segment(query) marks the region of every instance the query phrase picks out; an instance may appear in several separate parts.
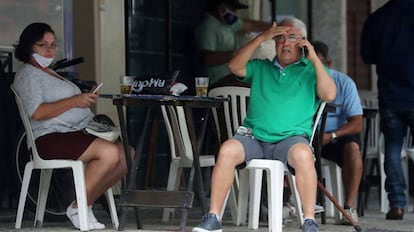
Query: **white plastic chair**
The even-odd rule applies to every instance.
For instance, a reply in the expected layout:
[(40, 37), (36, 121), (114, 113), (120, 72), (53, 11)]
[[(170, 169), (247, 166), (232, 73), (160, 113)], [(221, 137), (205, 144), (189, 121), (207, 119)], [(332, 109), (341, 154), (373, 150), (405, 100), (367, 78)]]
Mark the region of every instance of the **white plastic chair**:
[[(267, 172), (268, 196), (268, 223), (269, 231), (282, 231), (283, 186), (285, 170), (285, 166), (281, 161), (275, 160), (253, 159), (247, 162), (246, 168), (241, 170), (239, 176), (240, 186), (238, 199), (237, 226), (245, 222), (247, 209), (249, 181), (250, 183), (249, 229), (258, 229), (262, 178), (263, 171)], [(209, 91), (209, 96), (222, 96), (230, 98), (230, 103), (226, 103), (224, 106), (227, 129), (227, 133), (232, 135), (245, 118), (247, 110), (248, 99), (250, 95), (250, 89), (245, 87), (219, 87)], [(290, 186), (296, 202), (297, 212), (302, 226), (303, 220), (302, 208), (299, 197), (295, 187), (295, 182), (294, 177), (289, 174)], [(318, 120), (323, 112), (322, 111), (318, 115)], [(326, 105), (323, 102), (321, 109)], [(249, 175), (246, 173), (249, 169)], [(314, 130), (316, 130), (316, 124)]]
[(361, 103), (363, 107), (378, 108), (378, 104), (377, 93), (372, 91), (366, 90), (359, 90), (358, 92), (359, 98), (360, 96)]
[[(40, 157), (36, 147), (29, 119), (24, 109), (20, 98), (18, 94), (12, 87), (21, 118), (27, 134), (27, 143), (31, 148), (32, 154), (31, 161), (28, 162), (25, 167), (18, 207), (15, 226), (16, 229), (20, 229), (22, 224), (23, 214), (32, 172), (35, 169), (41, 169), (39, 188), (35, 218), (34, 222), (34, 226), (42, 227), (49, 188), (53, 169), (71, 168), (73, 173), (76, 196), (78, 206), (80, 227), (80, 231), (89, 231), (87, 211), (88, 210), (85, 184), (84, 165), (82, 161), (76, 160), (67, 160), (63, 159), (45, 160)], [(112, 190), (110, 187), (105, 193), (107, 199), (111, 217), (114, 228), (118, 229), (119, 223), (113, 195)]]
[(412, 133), (408, 133), (407, 143), (407, 147), (406, 151), (409, 158), (413, 161), (414, 161), (414, 143), (413, 138), (411, 134)]
[[(377, 169), (377, 174), (382, 180), (385, 175), (383, 167), (383, 156), (381, 159), (381, 149), (380, 151), (381, 144), (380, 139), (381, 135), (380, 126), (380, 120), (378, 112), (374, 117), (370, 119), (369, 123), (369, 128), (368, 135), (367, 144), (364, 144), (364, 139), (365, 133), (367, 126), (367, 120), (364, 120), (363, 127), (360, 134), (361, 140), (361, 145), (362, 151), (366, 148), (366, 156), (364, 161), (364, 175), (366, 179), (370, 173), (369, 173), (372, 169), (371, 165), (376, 165)], [(374, 92), (366, 90), (359, 90), (358, 93), (363, 107), (374, 108), (378, 109), (378, 105), (377, 94)], [(384, 188), (382, 192), (380, 189), (380, 205), (383, 205), (382, 200), (384, 196), (385, 190)], [(358, 199), (358, 201), (362, 201), (366, 199)], [(368, 192), (365, 192), (366, 196), (368, 195)], [(366, 191), (370, 191), (367, 187)], [(359, 190), (364, 192), (365, 190)], [(374, 161), (375, 163), (371, 163)], [(381, 183), (379, 186), (381, 187)]]
[[(162, 105), (161, 108), (162, 113), (166, 127), (170, 145), (171, 156), (171, 160), (168, 179), (167, 188), (170, 191), (179, 189), (179, 179), (182, 172), (182, 168), (191, 168), (193, 165), (193, 152), (188, 130), (183, 107), (179, 106), (176, 107), (172, 106), (166, 106)], [(200, 167), (213, 167), (215, 164), (215, 159), (214, 155), (204, 155), (200, 157)], [(170, 215), (176, 211), (172, 208), (164, 208), (162, 221), (167, 222), (169, 219)], [(174, 135), (174, 131), (179, 133)]]
[[(325, 180), (325, 184), (327, 191), (331, 193), (335, 198), (339, 205), (343, 205), (344, 199), (342, 176), (341, 169), (336, 163), (326, 159), (321, 158), (321, 164), (322, 174)], [(327, 216), (333, 217), (337, 223), (342, 219), (342, 214), (337, 210), (332, 202), (325, 195), (325, 211)]]

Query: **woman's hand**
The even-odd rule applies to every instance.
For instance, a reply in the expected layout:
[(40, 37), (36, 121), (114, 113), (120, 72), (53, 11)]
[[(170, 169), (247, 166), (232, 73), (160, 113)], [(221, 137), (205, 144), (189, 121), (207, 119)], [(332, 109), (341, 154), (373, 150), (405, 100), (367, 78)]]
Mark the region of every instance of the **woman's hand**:
[(58, 101), (49, 103), (42, 103), (35, 111), (32, 115), (32, 119), (37, 120), (44, 120), (52, 118), (57, 116), (73, 108), (88, 108), (97, 101), (98, 95), (97, 93), (80, 93), (82, 94), (75, 95), (69, 98), (62, 99)]
[(81, 93), (83, 94), (74, 95), (72, 98), (74, 102), (74, 106), (80, 108), (87, 108), (91, 106), (91, 104), (92, 104), (96, 103), (98, 95), (99, 94), (93, 93)]

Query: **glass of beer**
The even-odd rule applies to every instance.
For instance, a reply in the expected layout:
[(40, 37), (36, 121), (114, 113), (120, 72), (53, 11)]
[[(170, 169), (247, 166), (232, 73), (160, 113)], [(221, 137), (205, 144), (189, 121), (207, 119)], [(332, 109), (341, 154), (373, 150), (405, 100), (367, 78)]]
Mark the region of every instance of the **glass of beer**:
[(121, 94), (131, 94), (132, 90), (132, 86), (134, 79), (134, 77), (132, 76), (121, 76), (120, 79), (120, 90)]
[(200, 96), (205, 97), (207, 96), (208, 89), (209, 79), (208, 77), (195, 77), (195, 78), (196, 96)]

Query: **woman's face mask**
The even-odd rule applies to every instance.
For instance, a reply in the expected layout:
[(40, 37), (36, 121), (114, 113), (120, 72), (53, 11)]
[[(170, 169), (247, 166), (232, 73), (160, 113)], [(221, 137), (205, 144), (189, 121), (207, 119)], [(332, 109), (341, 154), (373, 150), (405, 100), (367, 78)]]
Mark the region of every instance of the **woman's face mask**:
[(54, 58), (50, 58), (44, 57), (40, 55), (37, 53), (33, 53), (32, 55), (33, 57), (36, 61), (42, 68), (46, 68), (47, 67), (53, 62)]
[(223, 13), (223, 18), (226, 23), (230, 25), (231, 25), (237, 21), (238, 19), (238, 15), (234, 12), (228, 9), (224, 9), (226, 10)]

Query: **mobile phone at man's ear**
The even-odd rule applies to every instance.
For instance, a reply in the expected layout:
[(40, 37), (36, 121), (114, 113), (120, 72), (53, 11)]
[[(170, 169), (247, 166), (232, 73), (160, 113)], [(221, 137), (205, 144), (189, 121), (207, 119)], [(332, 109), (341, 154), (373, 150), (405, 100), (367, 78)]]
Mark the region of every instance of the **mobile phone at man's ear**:
[(306, 58), (308, 55), (308, 48), (306, 46), (302, 46), (301, 48), (302, 54), (302, 56)]

